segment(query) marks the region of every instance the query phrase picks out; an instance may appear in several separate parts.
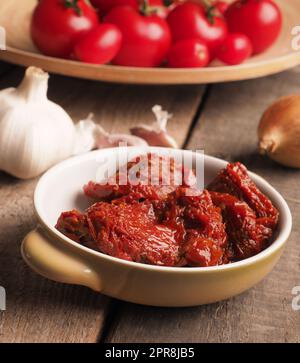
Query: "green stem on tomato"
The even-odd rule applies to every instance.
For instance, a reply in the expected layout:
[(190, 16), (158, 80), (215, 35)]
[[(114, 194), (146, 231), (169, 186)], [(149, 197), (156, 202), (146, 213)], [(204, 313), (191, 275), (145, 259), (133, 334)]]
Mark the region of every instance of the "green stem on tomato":
[(206, 14), (208, 19), (211, 24), (214, 24), (215, 20), (215, 18), (218, 14), (218, 12), (217, 8), (213, 5), (212, 4), (212, 0), (201, 0), (203, 4), (204, 8), (205, 6)]
[(147, 10), (149, 5), (147, 0), (143, 0), (139, 2), (141, 3), (140, 4), (139, 8), (143, 15), (144, 14), (146, 15), (147, 14)]
[(148, 16), (157, 12), (158, 8), (159, 7), (152, 6), (150, 5), (148, 0), (140, 0), (139, 2), (140, 4), (139, 9), (142, 15)]
[(73, 9), (76, 13), (76, 14), (80, 16), (82, 15), (82, 11), (80, 7), (79, 6), (78, 1), (80, 0), (64, 0), (64, 4), (66, 8)]

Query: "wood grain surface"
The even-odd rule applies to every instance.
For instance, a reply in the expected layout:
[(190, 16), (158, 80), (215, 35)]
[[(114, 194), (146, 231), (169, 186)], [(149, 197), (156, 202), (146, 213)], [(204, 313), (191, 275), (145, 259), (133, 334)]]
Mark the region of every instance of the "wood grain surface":
[(300, 313), (292, 310), (292, 288), (300, 284), (300, 244), (300, 226), (299, 222), (300, 206), (299, 190), (300, 172), (282, 167), (257, 154), (256, 129), (261, 114), (266, 107), (278, 97), (292, 93), (300, 93), (299, 69), (259, 80), (223, 85), (215, 85), (211, 87), (199, 120), (187, 146), (189, 149), (203, 148), (206, 153), (232, 161), (242, 161), (252, 170), (263, 176), (279, 190), (289, 203), (294, 219), (293, 232), (283, 256), (273, 272), (254, 288), (235, 298), (215, 304), (194, 308), (180, 309), (150, 308), (129, 304), (120, 304), (116, 310), (116, 315), (106, 339), (107, 342), (271, 342), (300, 342)]
[[(33, 193), (37, 180), (27, 181), (20, 181), (0, 172), (0, 285), (6, 289), (7, 297), (7, 310), (0, 313), (0, 342), (101, 342), (109, 330), (114, 304), (112, 300), (82, 287), (59, 284), (45, 279), (32, 272), (22, 261), (20, 253), (20, 244), (22, 239), (36, 224), (32, 201)], [(128, 131), (129, 127), (139, 122), (153, 122), (151, 107), (157, 102), (174, 114), (174, 118), (170, 122), (170, 131), (181, 145), (185, 142), (192, 123), (198, 113), (205, 88), (200, 86), (188, 87), (137, 87), (106, 84), (54, 76), (50, 78), (49, 97), (64, 107), (75, 121), (86, 117), (91, 111), (106, 130)], [(11, 70), (9, 66), (0, 64), (0, 89), (17, 85), (22, 77), (24, 70), (20, 68)]]
[[(0, 172), (0, 285), (7, 289), (7, 310), (0, 313), (0, 342), (184, 342), (300, 342), (300, 313), (291, 310), (292, 288), (300, 283), (300, 226), (299, 221), (300, 205), (299, 190), (300, 172), (282, 167), (257, 154), (256, 129), (262, 111), (279, 96), (294, 93), (300, 93), (299, 75), (300, 67), (292, 71), (259, 80), (205, 87), (197, 86), (156, 87), (112, 85), (55, 76), (50, 78), (49, 97), (66, 108), (75, 121), (86, 117), (89, 112), (94, 112), (96, 120), (108, 130), (127, 131), (129, 127), (139, 122), (151, 122), (153, 118), (150, 109), (153, 104), (159, 103), (175, 115), (170, 122), (170, 130), (179, 143), (191, 149), (203, 148), (206, 153), (230, 160), (239, 160), (271, 182), (283, 195), (290, 205), (294, 218), (293, 232), (283, 256), (273, 272), (254, 288), (237, 297), (220, 303), (194, 308), (171, 309), (145, 307), (113, 300), (82, 287), (59, 284), (45, 279), (32, 272), (22, 261), (19, 249), (22, 237), (35, 226), (36, 222), (33, 211), (32, 194), (37, 180), (20, 181)], [(0, 89), (16, 85), (21, 80), (24, 69), (19, 68), (12, 69), (0, 63)]]

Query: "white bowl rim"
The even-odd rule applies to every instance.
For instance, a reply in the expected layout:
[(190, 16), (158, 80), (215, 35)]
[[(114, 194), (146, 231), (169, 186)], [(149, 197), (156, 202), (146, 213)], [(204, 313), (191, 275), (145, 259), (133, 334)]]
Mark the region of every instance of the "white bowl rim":
[[(184, 273), (205, 272), (222, 271), (229, 270), (241, 267), (245, 267), (259, 262), (267, 258), (282, 247), (286, 242), (290, 235), (292, 227), (292, 218), (290, 210), (286, 202), (279, 192), (273, 187), (263, 178), (253, 172), (249, 171), (255, 182), (259, 181), (267, 191), (268, 196), (274, 201), (277, 206), (283, 209), (284, 213), (279, 216), (282, 218), (282, 226), (276, 238), (271, 245), (261, 252), (256, 255), (246, 259), (228, 264), (205, 267), (177, 267), (153, 265), (119, 259), (119, 258), (107, 255), (84, 246), (70, 239), (60, 232), (53, 226), (48, 224), (42, 216), (39, 197), (41, 189), (47, 181), (49, 176), (66, 167), (87, 160), (93, 159), (95, 154), (112, 151), (117, 148), (106, 148), (75, 156), (61, 162), (51, 168), (42, 175), (37, 184), (34, 194), (34, 206), (37, 216), (43, 227), (49, 230), (60, 239), (62, 239), (69, 244), (80, 250), (87, 252), (99, 258), (132, 268), (165, 272), (180, 272)], [(207, 161), (215, 163), (229, 163), (225, 160), (208, 155), (204, 155)], [(160, 150), (166, 150), (169, 148), (159, 147), (147, 147), (146, 150), (152, 152), (157, 152)], [(193, 152), (188, 150), (176, 149), (180, 152)], [(127, 149), (138, 149), (138, 147), (127, 147)]]

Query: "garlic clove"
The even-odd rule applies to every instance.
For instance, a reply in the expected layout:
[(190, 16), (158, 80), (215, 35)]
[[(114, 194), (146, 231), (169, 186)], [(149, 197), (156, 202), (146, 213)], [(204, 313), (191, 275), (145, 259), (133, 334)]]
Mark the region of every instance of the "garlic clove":
[(146, 140), (149, 145), (154, 146), (160, 146), (165, 147), (178, 148), (178, 145), (174, 138), (168, 134), (167, 129), (167, 124), (168, 120), (173, 116), (166, 111), (162, 110), (162, 107), (158, 105), (155, 105), (152, 110), (157, 120), (151, 125), (141, 124), (134, 127), (130, 129), (131, 133), (136, 136)]
[(74, 150), (74, 154), (82, 153), (94, 149), (98, 149), (121, 146), (137, 146), (144, 147), (148, 145), (146, 141), (141, 138), (132, 135), (124, 134), (111, 134), (105, 131), (102, 126), (94, 122), (93, 119), (94, 115), (90, 114), (87, 119), (79, 122), (76, 126), (76, 140)]
[(115, 133), (117, 134), (110, 134), (106, 139), (101, 137), (99, 138), (97, 142), (98, 148), (102, 146), (103, 147), (108, 147), (127, 146), (133, 146), (144, 147), (148, 146), (148, 143), (143, 139), (139, 137), (132, 135), (123, 134), (119, 134)]
[(300, 95), (292, 95), (280, 99), (270, 106), (264, 113), (260, 121), (258, 129), (259, 147), (261, 154), (265, 154), (275, 161), (286, 166), (297, 168), (300, 168)]
[(121, 146), (137, 146), (144, 147), (148, 145), (146, 141), (139, 137), (133, 136), (134, 135), (122, 134), (111, 134), (105, 131), (100, 125), (96, 125), (94, 132), (95, 147), (99, 149), (104, 148), (105, 148)]
[(90, 113), (86, 119), (84, 120), (79, 121), (75, 126), (75, 140), (74, 144), (73, 155), (76, 155), (87, 152), (96, 148), (95, 136), (94, 135), (96, 127), (96, 125), (93, 120), (94, 114)]

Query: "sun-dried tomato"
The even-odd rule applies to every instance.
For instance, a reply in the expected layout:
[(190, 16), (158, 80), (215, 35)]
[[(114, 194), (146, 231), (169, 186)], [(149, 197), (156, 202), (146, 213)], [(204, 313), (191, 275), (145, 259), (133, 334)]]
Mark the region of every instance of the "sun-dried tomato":
[(163, 214), (163, 222), (173, 226), (176, 230), (182, 243), (182, 255), (185, 259), (187, 264), (193, 266), (203, 266), (201, 267), (216, 265), (222, 263), (223, 252), (227, 244), (227, 238), (220, 209), (214, 206), (209, 193), (205, 190), (196, 196), (189, 196), (185, 187), (181, 187), (171, 194), (165, 204)]
[(264, 249), (273, 233), (271, 229), (259, 223), (253, 210), (244, 202), (231, 195), (217, 192), (210, 192), (214, 204), (218, 206), (222, 209), (223, 218), (226, 225), (226, 231), (230, 242), (230, 246), (227, 251), (227, 256), (229, 260), (241, 260), (255, 255)]
[(158, 200), (166, 198), (168, 194), (175, 190), (177, 186), (184, 185), (190, 186), (195, 184), (195, 176), (193, 171), (184, 167), (182, 163), (172, 158), (163, 157), (150, 153), (149, 154), (140, 156), (129, 162), (116, 173), (107, 179), (106, 183), (98, 183), (91, 181), (83, 187), (85, 195), (97, 201), (111, 200), (125, 196), (129, 197), (127, 201), (143, 199), (154, 200)]
[(73, 211), (63, 212), (60, 216), (55, 227), (57, 229), (62, 233), (71, 239), (77, 242), (83, 243), (91, 239), (90, 232), (89, 234), (89, 229), (86, 216), (82, 214), (76, 210), (71, 210)]
[(87, 216), (83, 214), (76, 210), (73, 210), (68, 212), (63, 212), (59, 218), (55, 227), (59, 231), (74, 241), (79, 243), (87, 247), (92, 249), (97, 250), (97, 246), (91, 234), (90, 228), (88, 223)]
[(223, 193), (227, 193), (237, 197), (239, 199), (246, 202), (254, 211), (257, 217), (264, 218), (264, 224), (271, 228), (275, 228), (277, 224), (279, 214), (277, 210), (273, 205), (269, 198), (264, 195), (257, 187), (256, 185), (250, 177), (245, 166), (238, 162), (236, 163), (228, 164), (226, 168), (221, 171), (208, 187), (209, 190)]
[(185, 244), (186, 248), (185, 251), (185, 258), (189, 266), (201, 267), (205, 267), (218, 265), (222, 263), (223, 251), (214, 241), (208, 238), (201, 237), (196, 231), (191, 231), (188, 235)]
[(99, 202), (90, 207), (87, 213), (87, 217), (91, 232), (95, 241), (96, 241), (98, 250), (107, 254), (128, 260), (159, 265), (172, 266), (177, 265), (180, 259), (179, 250), (180, 242), (175, 239), (175, 231), (171, 228), (165, 225), (158, 223), (154, 211), (153, 206), (148, 202), (129, 204), (122, 204), (116, 205), (104, 202)]

